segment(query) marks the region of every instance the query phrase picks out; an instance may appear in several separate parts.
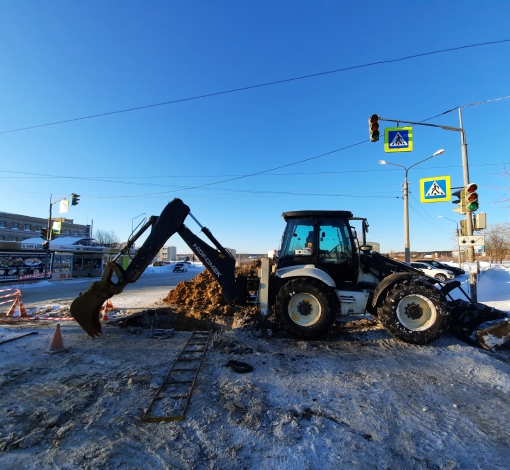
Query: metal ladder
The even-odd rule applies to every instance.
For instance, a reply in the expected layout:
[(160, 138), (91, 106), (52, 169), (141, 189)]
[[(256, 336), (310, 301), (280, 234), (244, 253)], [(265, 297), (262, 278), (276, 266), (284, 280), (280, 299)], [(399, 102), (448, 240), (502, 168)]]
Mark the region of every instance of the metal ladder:
[(185, 416), (202, 362), (205, 355), (212, 331), (196, 331), (194, 330), (182, 349), (170, 370), (157, 391), (149, 406), (141, 418), (142, 422), (154, 422), (184, 420)]

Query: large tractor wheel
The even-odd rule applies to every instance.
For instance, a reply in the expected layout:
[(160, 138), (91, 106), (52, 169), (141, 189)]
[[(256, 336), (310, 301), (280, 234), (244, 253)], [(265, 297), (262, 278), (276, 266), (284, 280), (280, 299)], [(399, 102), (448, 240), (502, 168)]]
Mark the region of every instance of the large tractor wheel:
[(280, 290), (277, 295), (275, 305), (275, 311), (280, 322), (292, 333), (306, 339), (311, 339), (327, 332), (335, 319), (337, 307), (333, 293), (330, 288), (318, 281), (311, 278), (296, 278), (286, 283)]
[(387, 330), (395, 337), (407, 343), (420, 344), (427, 344), (441, 337), (448, 329), (451, 319), (449, 306), (443, 294), (431, 284), (417, 279), (407, 278), (396, 283), (390, 288), (378, 310), (378, 319)]

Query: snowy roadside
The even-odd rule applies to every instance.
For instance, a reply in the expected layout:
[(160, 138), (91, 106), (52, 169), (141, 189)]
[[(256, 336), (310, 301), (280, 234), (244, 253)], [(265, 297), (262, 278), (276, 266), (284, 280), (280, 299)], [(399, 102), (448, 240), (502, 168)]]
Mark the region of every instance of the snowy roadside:
[[(322, 341), (303, 342), (279, 333), (263, 338), (251, 326), (220, 333), (207, 351), (185, 421), (144, 424), (139, 420), (190, 334), (177, 331), (172, 338), (150, 339), (145, 332), (139, 335), (107, 325), (102, 339), (90, 340), (74, 322), (62, 323), (63, 341), (69, 352), (46, 356), (55, 325), (44, 328), (17, 327), (1, 329), (12, 335), (34, 331), (38, 333), (1, 345), (3, 368), (0, 377), (3, 405), (0, 410), (0, 463), (3, 468), (24, 469), (162, 468), (281, 469), (393, 468), (414, 469), (508, 468), (510, 401), (510, 349), (504, 348), (494, 354), (467, 344), (449, 335), (427, 346), (412, 346), (395, 340), (375, 323), (365, 322), (358, 325), (334, 328)], [(510, 267), (494, 266), (480, 278), (479, 296), (500, 304), (503, 310), (510, 311)], [(240, 375), (224, 365), (231, 359), (244, 361), (255, 367), (252, 372)]]

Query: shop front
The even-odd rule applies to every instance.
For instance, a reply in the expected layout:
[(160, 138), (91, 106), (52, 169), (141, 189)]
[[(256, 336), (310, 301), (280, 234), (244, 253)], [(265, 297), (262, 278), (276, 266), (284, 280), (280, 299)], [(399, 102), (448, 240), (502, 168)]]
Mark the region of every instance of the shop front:
[[(49, 254), (51, 258), (51, 262), (48, 266), (48, 279), (55, 280), (61, 280), (80, 277), (101, 277), (103, 270), (103, 256), (107, 248), (98, 246), (91, 246), (91, 238), (64, 237), (60, 237), (50, 242)], [(31, 249), (40, 248), (39, 257), (44, 256), (45, 252), (42, 249), (42, 239), (30, 239), (21, 243), (21, 249)]]

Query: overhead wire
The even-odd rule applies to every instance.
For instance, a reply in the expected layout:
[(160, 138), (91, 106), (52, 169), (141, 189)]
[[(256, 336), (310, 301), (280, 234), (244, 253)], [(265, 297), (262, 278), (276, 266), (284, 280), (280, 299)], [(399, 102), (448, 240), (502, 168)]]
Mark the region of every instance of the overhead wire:
[(0, 134), (4, 134), (18, 132), (38, 128), (96, 118), (135, 111), (185, 102), (244, 91), (286, 83), (327, 75), (380, 65), (408, 60), (433, 55), (471, 48), (480, 47), (510, 42), (510, 38), (501, 40), (467, 45), (415, 54), (393, 59), (388, 59), (357, 65), (295, 77), (242, 87), (184, 98), (124, 109), (69, 119), (4, 131), (0, 131)]

